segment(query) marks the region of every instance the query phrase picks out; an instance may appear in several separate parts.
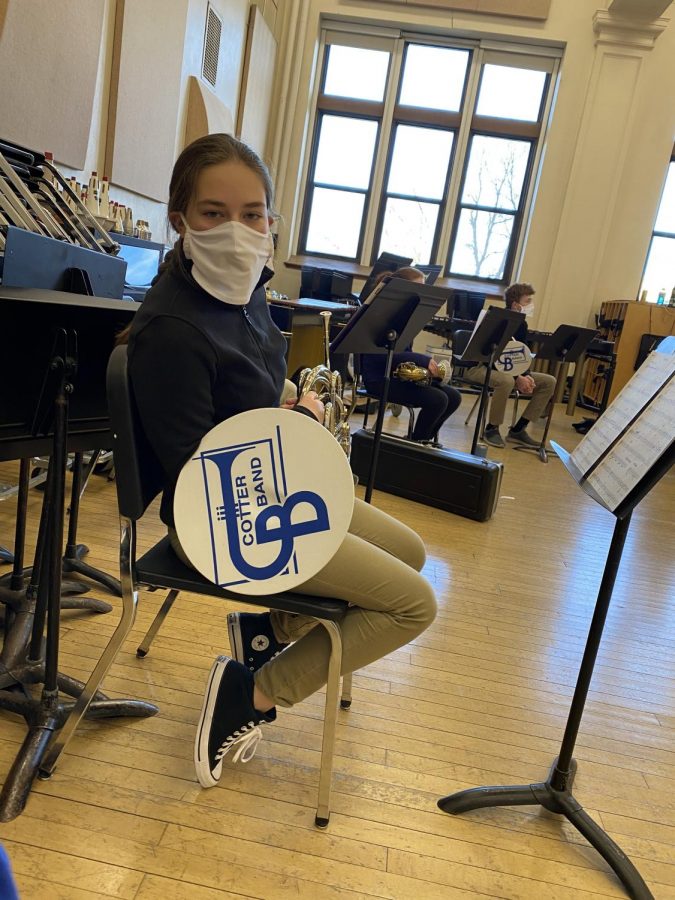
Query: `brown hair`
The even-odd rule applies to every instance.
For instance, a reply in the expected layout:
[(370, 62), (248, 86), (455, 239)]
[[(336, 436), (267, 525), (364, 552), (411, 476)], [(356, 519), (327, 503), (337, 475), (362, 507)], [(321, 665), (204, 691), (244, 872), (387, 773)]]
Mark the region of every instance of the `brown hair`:
[(177, 212), (185, 214), (191, 198), (194, 193), (198, 178), (204, 168), (226, 162), (240, 162), (258, 174), (264, 186), (268, 210), (272, 210), (274, 202), (274, 189), (268, 169), (256, 152), (246, 144), (226, 133), (216, 133), (199, 138), (185, 148), (175, 162), (169, 187), (168, 213)]
[(505, 302), (508, 308), (519, 301), (521, 297), (535, 295), (535, 291), (531, 283), (514, 283), (507, 288), (504, 295)]
[(402, 278), (406, 280), (413, 281), (420, 278), (425, 281), (425, 275), (421, 270), (411, 266), (405, 266), (393, 271), (386, 271), (377, 276), (376, 283), (393, 278)]
[[(199, 176), (206, 167), (227, 162), (241, 162), (258, 175), (264, 187), (268, 211), (272, 214), (274, 202), (274, 188), (268, 168), (255, 151), (246, 144), (230, 135), (223, 133), (215, 133), (198, 138), (186, 147), (178, 157), (174, 165), (169, 187), (168, 215), (175, 212), (185, 214), (196, 187)], [(159, 267), (159, 276), (169, 269), (188, 275), (180, 248), (181, 242), (180, 236)], [(127, 326), (118, 336), (116, 341), (117, 345), (127, 343), (131, 326)]]

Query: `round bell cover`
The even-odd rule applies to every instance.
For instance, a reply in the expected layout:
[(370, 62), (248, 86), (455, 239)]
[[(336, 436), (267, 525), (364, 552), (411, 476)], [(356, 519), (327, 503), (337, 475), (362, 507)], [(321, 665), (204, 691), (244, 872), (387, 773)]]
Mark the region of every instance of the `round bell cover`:
[(498, 370), (515, 377), (524, 373), (531, 367), (533, 355), (527, 345), (520, 341), (512, 340), (505, 345), (504, 349), (495, 362), (494, 367)]
[(174, 498), (174, 520), (180, 543), (191, 563), (205, 578), (235, 593), (258, 595), (291, 590), (311, 578), (333, 557), (348, 531), (354, 505), (354, 484), (348, 460), (333, 436), (319, 423), (302, 414), (280, 409), (261, 409), (244, 412), (217, 425), (206, 435), (179, 475)]

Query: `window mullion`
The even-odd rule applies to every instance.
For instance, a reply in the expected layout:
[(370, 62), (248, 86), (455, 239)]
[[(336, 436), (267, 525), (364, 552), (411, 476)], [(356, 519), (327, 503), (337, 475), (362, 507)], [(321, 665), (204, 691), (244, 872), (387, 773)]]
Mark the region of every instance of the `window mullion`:
[(449, 264), (450, 254), (450, 243), (455, 217), (459, 204), (460, 191), (471, 129), (471, 123), (476, 103), (483, 52), (478, 48), (473, 54), (471, 60), (471, 68), (469, 73), (462, 111), (461, 124), (456, 134), (452, 168), (435, 262), (443, 265), (445, 272)]
[(534, 201), (540, 175), (542, 155), (544, 151), (545, 141), (557, 88), (557, 81), (560, 61), (556, 58), (550, 78), (552, 83), (548, 85), (545, 94), (545, 103), (541, 113), (539, 138), (534, 143), (534, 153), (531, 163), (531, 175), (527, 180), (527, 188), (521, 199), (522, 219), (515, 244), (512, 249), (514, 267), (511, 275), (512, 279), (518, 278), (519, 268), (528, 234), (533, 213)]
[(363, 265), (370, 265), (381, 199), (385, 191), (384, 180), (386, 172), (386, 167), (393, 126), (393, 117), (398, 94), (398, 88), (402, 65), (404, 42), (400, 39), (396, 43), (391, 59), (390, 70), (378, 143), (375, 160), (371, 192), (369, 198), (360, 262)]

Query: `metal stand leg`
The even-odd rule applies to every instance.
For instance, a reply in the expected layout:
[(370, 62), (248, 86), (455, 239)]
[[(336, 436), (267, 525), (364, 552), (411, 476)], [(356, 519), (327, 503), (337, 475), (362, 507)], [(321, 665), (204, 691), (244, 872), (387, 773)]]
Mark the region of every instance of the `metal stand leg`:
[(364, 499), (367, 504), (371, 502), (375, 481), (384, 417), (390, 385), (393, 354), (394, 347), (398, 336), (397, 332), (392, 330), (387, 335), (387, 356), (384, 375), (382, 393), (379, 404), (373, 442), (372, 452), (366, 489)]
[[(489, 383), (495, 358), (496, 347), (494, 345), (491, 351), (489, 360), (486, 367), (486, 372), (480, 395), (478, 415), (472, 441), (471, 452), (472, 456), (477, 454), (479, 443), (479, 437), (482, 433), (485, 423), (489, 390)], [(487, 451), (486, 445), (481, 445), (481, 451), (480, 455), (485, 456)]]
[(565, 816), (604, 858), (623, 883), (629, 896), (635, 900), (653, 900), (653, 896), (638, 871), (616, 843), (585, 812), (571, 792), (577, 765), (572, 756), (600, 644), (614, 584), (631, 518), (630, 514), (623, 519), (617, 519), (593, 616), (559, 755), (554, 762), (547, 781), (528, 785), (494, 786), (470, 789), (447, 796), (438, 801), (439, 808), (448, 813), (457, 814), (475, 809), (511, 805), (540, 805), (548, 810)]
[(122, 596), (121, 586), (119, 580), (83, 562), (83, 558), (89, 551), (86, 545), (77, 543), (77, 534), (80, 500), (84, 487), (99, 457), (99, 453), (95, 452), (88, 464), (86, 476), (83, 472), (83, 453), (76, 453), (74, 458), (70, 513), (67, 544), (62, 564), (64, 573), (74, 572), (90, 579), (104, 586), (109, 592), (118, 597)]
[[(30, 584), (34, 583), (34, 590), (37, 591), (37, 576), (33, 580), (33, 568), (24, 568), (25, 537), (29, 488), (31, 483), (30, 475), (31, 459), (27, 458), (20, 461), (19, 481), (17, 488), (17, 509), (15, 529), (15, 552), (12, 572), (0, 577), (0, 602), (9, 603), (13, 599), (20, 603), (19, 595), (24, 598), (30, 589)], [(111, 604), (99, 599), (63, 596), (70, 593), (85, 593), (90, 589), (80, 582), (61, 580), (61, 609), (79, 609), (102, 613), (111, 612)], [(41, 556), (36, 553), (36, 560)], [(41, 529), (45, 527), (41, 522)]]
[[(515, 445), (513, 449), (519, 451), (524, 451), (533, 452), (537, 454), (541, 462), (546, 463), (550, 457), (558, 458), (554, 450), (550, 448), (546, 448), (547, 441), (555, 405), (554, 403), (555, 391), (549, 402), (549, 408), (545, 426), (541, 441), (538, 447), (530, 447), (523, 445)], [(562, 364), (558, 363), (556, 367), (556, 379), (558, 379)]]

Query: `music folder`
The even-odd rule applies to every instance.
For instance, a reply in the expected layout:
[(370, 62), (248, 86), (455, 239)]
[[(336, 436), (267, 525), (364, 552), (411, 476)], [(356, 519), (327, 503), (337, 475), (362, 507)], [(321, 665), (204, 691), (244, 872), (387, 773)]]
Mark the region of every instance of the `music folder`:
[(615, 512), (628, 503), (653, 468), (673, 447), (675, 440), (675, 338), (662, 342), (658, 350), (651, 353), (633, 377), (626, 385), (570, 455), (564, 451), (563, 461), (570, 472), (584, 490), (609, 511)]

